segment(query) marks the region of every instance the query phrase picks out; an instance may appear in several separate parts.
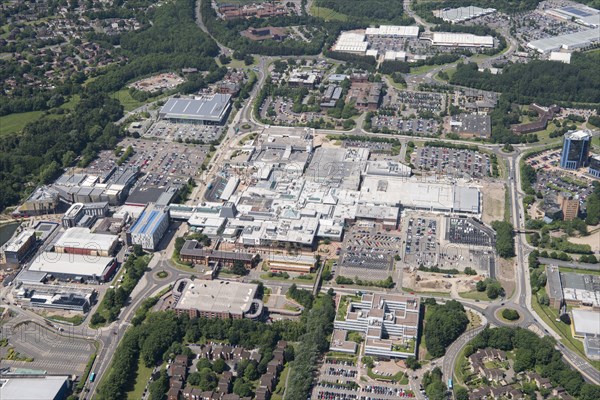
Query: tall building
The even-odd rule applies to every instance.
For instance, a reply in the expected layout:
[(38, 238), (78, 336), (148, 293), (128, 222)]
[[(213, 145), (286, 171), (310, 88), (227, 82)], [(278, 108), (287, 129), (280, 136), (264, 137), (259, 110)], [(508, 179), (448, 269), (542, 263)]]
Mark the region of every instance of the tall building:
[(589, 174), (597, 178), (600, 178), (600, 154), (598, 155), (593, 155), (590, 159), (590, 161), (588, 171)]
[(573, 196), (567, 193), (562, 193), (559, 197), (559, 201), (563, 216), (563, 221), (571, 221), (577, 218), (579, 210), (579, 196)]
[(153, 203), (149, 203), (133, 226), (128, 230), (127, 235), (128, 244), (134, 245), (137, 244), (142, 246), (146, 250), (154, 251), (170, 225), (170, 218), (168, 208), (160, 207)]
[(560, 164), (561, 168), (568, 169), (578, 169), (585, 165), (587, 161), (592, 136), (590, 130), (580, 130), (576, 131), (571, 131), (566, 133), (564, 137), (563, 147), (561, 155)]

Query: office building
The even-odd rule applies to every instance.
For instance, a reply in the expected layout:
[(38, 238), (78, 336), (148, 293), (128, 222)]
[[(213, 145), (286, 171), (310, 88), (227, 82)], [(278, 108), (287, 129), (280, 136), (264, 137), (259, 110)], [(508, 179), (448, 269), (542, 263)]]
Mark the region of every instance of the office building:
[(32, 249), (35, 244), (36, 240), (36, 235), (34, 230), (29, 230), (29, 229), (21, 232), (14, 238), (7, 242), (3, 247), (4, 256), (7, 263), (18, 264), (28, 252)]
[(338, 310), (337, 316), (334, 322), (334, 329), (362, 332), (366, 335), (365, 348), (365, 355), (389, 358), (406, 358), (410, 356), (415, 356), (417, 349), (416, 343), (420, 316), (419, 298), (410, 295), (374, 293), (372, 294), (363, 294), (360, 301), (350, 301), (348, 305), (345, 301), (339, 301), (339, 307), (348, 307), (344, 310)]
[(226, 319), (240, 319), (244, 318), (257, 319), (262, 315), (263, 307), (262, 301), (256, 299), (258, 286), (254, 284), (217, 280), (213, 281), (181, 279), (174, 284), (173, 295), (175, 303), (174, 309), (178, 314), (187, 313), (193, 318), (198, 317)]
[(193, 99), (187, 98), (170, 98), (161, 109), (159, 113), (160, 118), (178, 122), (193, 123), (207, 125), (220, 125), (224, 123), (231, 109), (231, 95), (218, 93), (210, 96), (205, 96)]
[(94, 255), (106, 257), (113, 255), (118, 243), (118, 236), (110, 234), (101, 234), (91, 233), (88, 228), (74, 227), (66, 230), (62, 236), (58, 239), (54, 245), (54, 251), (58, 253), (67, 253), (85, 255)]
[(28, 375), (26, 376), (17, 376), (13, 377), (4, 376), (0, 381), (0, 399), (5, 400), (62, 400), (67, 398), (70, 386), (70, 381), (68, 376), (58, 376), (40, 375), (38, 376)]
[(244, 252), (239, 252), (215, 250), (204, 248), (201, 247), (198, 241), (194, 240), (187, 240), (180, 251), (180, 259), (184, 262), (190, 262), (196, 265), (200, 265), (206, 267), (216, 267), (218, 266), (228, 268), (232, 267), (236, 262), (240, 262), (247, 268), (252, 268), (258, 263), (258, 255)]
[(596, 178), (600, 178), (600, 154), (598, 155), (592, 155), (590, 158), (589, 166), (588, 171), (589, 174)]
[(112, 257), (95, 256), (75, 254), (48, 252), (43, 252), (33, 261), (28, 270), (35, 272), (44, 272), (59, 280), (66, 281), (73, 280), (83, 282), (105, 282), (111, 277), (115, 270), (117, 265), (116, 260)]
[(140, 245), (146, 250), (154, 251), (168, 228), (170, 223), (169, 212), (167, 208), (157, 206), (151, 203), (145, 209), (133, 226), (132, 226), (127, 233), (128, 243), (134, 245)]
[(269, 254), (267, 260), (268, 265), (270, 270), (274, 272), (279, 272), (284, 271), (289, 272), (310, 273), (316, 265), (316, 259), (314, 255), (310, 254), (306, 255), (298, 254)]
[(85, 287), (77, 287), (50, 285), (46, 285), (39, 283), (23, 283), (15, 292), (16, 297), (19, 302), (25, 306), (32, 307), (63, 310), (81, 312), (87, 312), (94, 300), (97, 294), (95, 290)]
[(564, 136), (563, 147), (560, 160), (560, 166), (561, 168), (574, 170), (583, 167), (586, 163), (588, 158), (592, 135), (591, 136), (591, 131), (587, 130), (568, 131)]
[(579, 210), (579, 196), (573, 196), (567, 193), (561, 193), (558, 197), (563, 216), (563, 221), (571, 221), (577, 218)]
[(62, 225), (65, 229), (77, 226), (84, 217), (103, 217), (107, 215), (109, 207), (108, 202), (99, 202), (97, 203), (87, 203), (89, 204), (77, 203), (73, 204), (65, 213), (61, 221)]

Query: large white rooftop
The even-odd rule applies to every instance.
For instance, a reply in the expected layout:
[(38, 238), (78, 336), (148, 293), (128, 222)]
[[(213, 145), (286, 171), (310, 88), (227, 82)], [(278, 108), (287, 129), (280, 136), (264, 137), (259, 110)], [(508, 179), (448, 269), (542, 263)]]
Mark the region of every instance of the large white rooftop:
[(573, 33), (550, 37), (533, 41), (527, 44), (528, 47), (542, 53), (547, 53), (553, 51), (560, 50), (561, 48), (569, 50), (584, 47), (600, 41), (600, 28), (595, 28)]
[(417, 37), (419, 33), (419, 26), (402, 26), (386, 25), (382, 25), (378, 28), (372, 27), (366, 28), (365, 34), (368, 36), (381, 36), (404, 37)]
[(432, 38), (432, 45), (465, 47), (492, 47), (494, 43), (492, 36), (479, 36), (467, 33), (456, 33), (434, 32)]
[(576, 333), (580, 334), (595, 335), (600, 335), (600, 312), (596, 311), (577, 309), (573, 309), (572, 311), (574, 327)]
[(68, 376), (38, 376), (25, 378), (19, 377), (8, 377), (5, 379), (0, 379), (0, 399), (5, 400), (52, 400), (56, 399), (63, 388), (67, 384)]
[(34, 271), (59, 274), (65, 274), (77, 276), (95, 276), (99, 278), (103, 276), (106, 269), (111, 265), (114, 260), (112, 257), (107, 257), (83, 255), (65, 253), (43, 252), (33, 262), (29, 268), (29, 271)]
[(107, 234), (100, 234), (92, 233), (88, 228), (78, 227), (74, 227), (66, 230), (60, 238), (56, 241), (55, 246), (58, 247), (68, 247), (80, 249), (90, 249), (107, 252), (111, 250), (118, 238), (117, 235)]

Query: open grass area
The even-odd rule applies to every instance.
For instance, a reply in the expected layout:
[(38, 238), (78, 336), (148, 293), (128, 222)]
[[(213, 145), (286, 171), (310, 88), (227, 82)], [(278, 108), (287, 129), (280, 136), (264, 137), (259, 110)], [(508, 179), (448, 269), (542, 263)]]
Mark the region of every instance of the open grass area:
[(466, 376), (468, 376), (469, 370), (468, 360), (465, 356), (465, 346), (460, 351), (456, 359), (456, 364), (455, 362), (453, 374), (457, 384), (464, 384)]
[(392, 376), (382, 375), (375, 373), (370, 367), (367, 372), (367, 375), (372, 379), (374, 379), (384, 381), (392, 381), (396, 382), (400, 385), (404, 385), (408, 384), (408, 378), (403, 371), (399, 371), (399, 372)]
[(348, 17), (347, 15), (338, 12), (334, 10), (322, 7), (318, 7), (313, 4), (310, 9), (310, 14), (316, 17), (321, 18), (327, 21), (337, 20), (338, 21), (347, 21)]
[(58, 315), (53, 315), (48, 317), (49, 320), (57, 321), (58, 322), (62, 322), (73, 325), (79, 325), (85, 320), (85, 316), (81, 315), (76, 315), (72, 317), (65, 317)]
[(119, 102), (123, 105), (125, 112), (131, 111), (141, 106), (155, 101), (159, 99), (167, 96), (167, 94), (160, 94), (154, 97), (150, 98), (143, 102), (138, 101), (131, 96), (128, 88), (124, 88), (120, 90), (111, 94), (111, 97), (119, 100)]
[(279, 380), (275, 389), (273, 393), (272, 392), (271, 400), (282, 400), (285, 389), (285, 385), (290, 369), (290, 363), (287, 363), (281, 373)]
[(143, 393), (146, 386), (150, 378), (152, 373), (152, 369), (145, 366), (143, 362), (140, 357), (138, 364), (134, 381), (133, 386), (130, 391), (126, 392), (127, 398), (131, 400), (135, 400), (143, 398)]
[(487, 295), (485, 291), (483, 292), (474, 291), (471, 291), (467, 292), (462, 292), (458, 294), (463, 298), (475, 300), (485, 301), (489, 301), (490, 300)]
[(406, 84), (398, 83), (394, 82), (394, 81), (390, 75), (386, 75), (389, 79), (389, 83), (395, 88), (399, 90), (404, 90), (408, 87), (407, 86)]
[(558, 311), (551, 307), (542, 305), (538, 302), (538, 297), (543, 295), (546, 293), (544, 287), (537, 292), (537, 294), (532, 295), (532, 308), (554, 331), (560, 335), (562, 339), (561, 341), (565, 346), (574, 351), (590, 362), (596, 369), (600, 369), (600, 361), (590, 361), (585, 355), (583, 344), (580, 340), (573, 338), (571, 330), (571, 326), (564, 323), (558, 319)]
[(41, 117), (45, 113), (42, 111), (30, 111), (32, 112), (19, 113), (11, 114), (0, 117), (0, 136), (8, 135), (22, 131), (25, 126), (30, 122), (34, 121)]

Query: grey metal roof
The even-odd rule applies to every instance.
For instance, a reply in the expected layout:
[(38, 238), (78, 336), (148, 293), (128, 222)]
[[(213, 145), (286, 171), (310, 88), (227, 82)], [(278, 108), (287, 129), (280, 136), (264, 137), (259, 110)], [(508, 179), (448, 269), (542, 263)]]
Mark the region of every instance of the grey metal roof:
[(176, 118), (213, 121), (217, 122), (221, 120), (223, 115), (229, 106), (231, 98), (230, 94), (216, 94), (211, 97), (206, 97), (199, 99), (193, 99), (173, 98), (169, 99), (165, 105), (161, 109), (160, 114), (165, 118)]
[(592, 29), (586, 30), (569, 34), (562, 35), (536, 40), (529, 43), (528, 46), (544, 53), (559, 49), (563, 46), (570, 48), (574, 48), (587, 45), (596, 42), (600, 41), (600, 28), (594, 28)]

